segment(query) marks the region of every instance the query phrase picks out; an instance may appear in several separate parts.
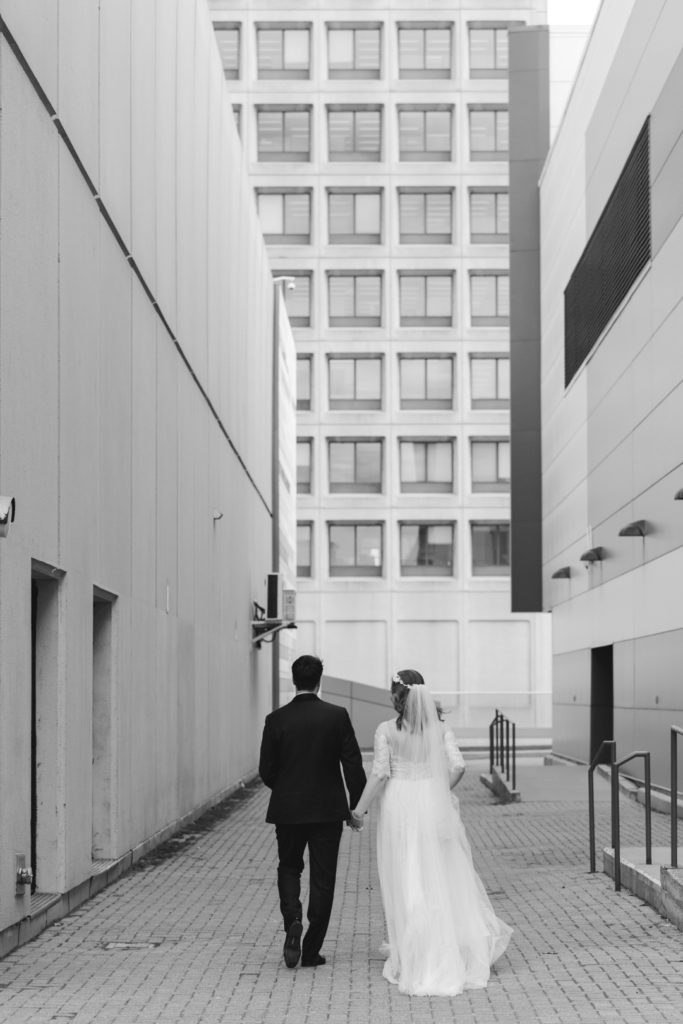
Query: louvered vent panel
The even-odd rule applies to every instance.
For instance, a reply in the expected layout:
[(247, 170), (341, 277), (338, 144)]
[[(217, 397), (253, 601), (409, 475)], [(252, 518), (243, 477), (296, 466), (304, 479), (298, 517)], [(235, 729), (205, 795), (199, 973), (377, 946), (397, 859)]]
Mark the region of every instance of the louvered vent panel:
[(569, 384), (651, 256), (649, 154), (649, 118), (640, 133), (612, 193), (565, 290), (565, 387)]

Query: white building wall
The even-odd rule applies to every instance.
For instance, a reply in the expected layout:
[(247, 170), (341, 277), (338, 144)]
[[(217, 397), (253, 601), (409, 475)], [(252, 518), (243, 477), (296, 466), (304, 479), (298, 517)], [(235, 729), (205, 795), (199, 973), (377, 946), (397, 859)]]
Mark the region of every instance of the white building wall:
[[(272, 293), (269, 269), (206, 7), (201, 0), (48, 4), (2, 2), (0, 158), (0, 492), (16, 497), (17, 519), (0, 543), (0, 931), (29, 912), (30, 894), (14, 898), (15, 854), (31, 859), (31, 763), (36, 762), (38, 891), (60, 893), (88, 879), (102, 859), (119, 859), (255, 770), (262, 719), (270, 705), (270, 656), (250, 649), (251, 600), (263, 600), (270, 563), (270, 428)], [(37, 753), (31, 751), (32, 647), (36, 650)], [(108, 628), (93, 639), (94, 598), (103, 599)], [(40, 589), (35, 646), (32, 641), (32, 572)], [(59, 124), (74, 148), (72, 153), (58, 133)], [(10, 33), (23, 58), (10, 48)]]
[[(313, 275), (311, 327), (294, 327), (298, 353), (313, 358), (312, 408), (298, 413), (299, 436), (312, 439), (312, 490), (299, 496), (297, 517), (313, 526), (312, 576), (298, 579), (296, 651), (316, 651), (331, 675), (387, 688), (392, 672), (405, 665), (422, 668), (430, 686), (458, 715), (458, 726), (480, 732), (498, 704), (522, 725), (550, 727), (550, 626), (545, 617), (510, 613), (510, 587), (506, 576), (473, 576), (470, 521), (509, 519), (509, 494), (472, 492), (470, 439), (509, 435), (509, 410), (472, 408), (468, 366), (472, 353), (508, 353), (508, 327), (471, 327), (469, 270), (508, 268), (508, 245), (470, 243), (469, 187), (508, 184), (507, 161), (478, 161), (470, 158), (468, 104), (507, 102), (507, 79), (470, 77), (468, 22), (545, 21), (545, 1), (432, 0), (419, 6), (398, 0), (362, 4), (303, 2), (286, 6), (274, 0), (209, 0), (214, 22), (240, 27), (239, 76), (226, 81), (226, 90), (240, 113), (245, 164), (254, 189), (288, 186), (312, 188), (311, 244), (268, 245), (274, 272), (310, 271)], [(329, 244), (325, 189), (353, 184), (383, 188), (382, 242), (371, 245)], [(454, 229), (452, 245), (400, 244), (397, 188), (420, 185), (454, 187)], [(373, 163), (328, 161), (326, 105), (375, 103), (383, 107), (382, 160)], [(383, 271), (382, 326), (344, 329), (328, 326), (326, 273), (341, 269)], [(305, 163), (258, 162), (256, 106), (281, 103), (312, 106), (311, 159)], [(398, 273), (405, 270), (454, 270), (454, 316), (452, 328), (400, 326)], [(398, 105), (444, 103), (453, 105), (453, 160), (408, 162), (399, 160)], [(407, 494), (400, 491), (399, 438), (453, 437), (456, 445), (454, 493)], [(340, 578), (329, 573), (328, 524), (332, 521), (381, 521), (384, 532), (383, 575), (373, 578)], [(399, 403), (399, 354), (455, 355), (454, 409), (405, 411)], [(342, 494), (329, 491), (328, 438), (360, 436), (383, 439), (383, 480), (380, 494)], [(453, 72), (449, 79), (409, 79), (398, 77), (398, 25), (407, 22), (453, 24)], [(384, 362), (381, 410), (331, 410), (328, 402), (327, 364), (330, 354), (379, 354)], [(380, 78), (340, 80), (327, 76), (327, 23), (382, 24), (382, 69)], [(400, 567), (399, 522), (446, 520), (456, 525), (452, 576), (402, 576)], [(256, 28), (267, 23), (311, 25), (311, 62), (309, 79), (258, 79)]]
[[(668, 726), (682, 721), (679, 677), (681, 638), (678, 586), (683, 538), (680, 504), (672, 500), (681, 483), (683, 423), (681, 419), (683, 371), (678, 340), (680, 336), (682, 226), (671, 157), (683, 126), (675, 97), (680, 94), (682, 13), (677, 3), (625, 4), (606, 0), (601, 7), (563, 122), (545, 168), (541, 186), (543, 280), (544, 604), (553, 610), (554, 702), (557, 748), (584, 759), (588, 757), (591, 698), (591, 648), (614, 645), (614, 734), (622, 755), (635, 747), (652, 750), (655, 778), (665, 784), (668, 776)], [(651, 116), (652, 257), (568, 388), (564, 388), (564, 289), (601, 214), (644, 121)], [(604, 561), (587, 570), (578, 559), (587, 548), (598, 545), (605, 549)], [(617, 536), (623, 526), (640, 518), (649, 523), (644, 539)], [(561, 566), (571, 566), (571, 578), (551, 580), (551, 573)]]

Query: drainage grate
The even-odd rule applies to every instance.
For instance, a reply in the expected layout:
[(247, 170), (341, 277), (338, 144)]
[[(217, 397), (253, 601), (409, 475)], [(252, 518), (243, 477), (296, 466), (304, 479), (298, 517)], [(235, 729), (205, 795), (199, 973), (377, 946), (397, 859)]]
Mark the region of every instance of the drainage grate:
[(163, 940), (140, 941), (136, 940), (130, 941), (118, 941), (104, 942), (102, 945), (105, 950), (134, 950), (154, 948), (158, 947), (162, 944)]

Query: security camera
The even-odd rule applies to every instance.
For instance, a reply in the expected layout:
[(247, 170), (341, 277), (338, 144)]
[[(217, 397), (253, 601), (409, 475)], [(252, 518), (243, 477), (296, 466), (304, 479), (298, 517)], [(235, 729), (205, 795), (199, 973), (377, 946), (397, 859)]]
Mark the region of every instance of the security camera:
[(296, 285), (295, 281), (291, 280), (290, 280), (286, 282), (286, 286), (287, 290), (294, 290), (296, 289)]
[(15, 499), (12, 497), (0, 496), (0, 537), (5, 537), (8, 533), (10, 523), (14, 522), (16, 507)]

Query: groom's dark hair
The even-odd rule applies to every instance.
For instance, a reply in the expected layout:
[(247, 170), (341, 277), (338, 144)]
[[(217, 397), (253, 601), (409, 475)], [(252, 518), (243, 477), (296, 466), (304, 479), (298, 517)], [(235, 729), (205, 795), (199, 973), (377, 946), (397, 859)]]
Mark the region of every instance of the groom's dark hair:
[(323, 664), (321, 660), (315, 656), (309, 655), (302, 655), (293, 662), (292, 667), (292, 676), (295, 687), (301, 690), (313, 691), (319, 685), (323, 670)]

